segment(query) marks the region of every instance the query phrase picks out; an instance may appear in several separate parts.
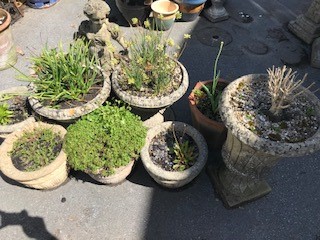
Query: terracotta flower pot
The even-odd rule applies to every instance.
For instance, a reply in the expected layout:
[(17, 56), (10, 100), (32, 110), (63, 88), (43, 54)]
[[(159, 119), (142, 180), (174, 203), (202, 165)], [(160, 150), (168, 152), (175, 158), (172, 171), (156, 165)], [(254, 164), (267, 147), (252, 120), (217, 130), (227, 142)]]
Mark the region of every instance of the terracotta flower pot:
[(11, 23), (11, 16), (8, 12), (3, 9), (0, 8), (0, 18), (4, 18), (4, 22), (0, 25), (0, 70), (3, 70), (8, 68), (15, 64), (17, 60), (16, 48), (15, 47), (12, 34), (10, 25)]
[(203, 9), (205, 3), (199, 4), (193, 5), (195, 4), (187, 4), (183, 2), (179, 3), (178, 1), (179, 9), (179, 10), (182, 14), (181, 20), (186, 22), (193, 21), (197, 18)]
[[(207, 142), (209, 149), (214, 150), (221, 150), (222, 146), (226, 139), (227, 134), (227, 130), (224, 123), (212, 120), (199, 111), (196, 105), (195, 101), (194, 90), (199, 90), (202, 88), (202, 84), (209, 85), (209, 87), (212, 83), (212, 81), (205, 81), (203, 82), (198, 82), (195, 86), (193, 90), (188, 97), (189, 101), (189, 106), (191, 113), (193, 125), (203, 135)], [(230, 83), (222, 79), (219, 79), (218, 84), (218, 88), (223, 89)]]
[(29, 172), (20, 171), (13, 165), (10, 153), (13, 148), (14, 143), (23, 135), (25, 131), (31, 131), (37, 128), (47, 128), (60, 135), (61, 138), (64, 138), (66, 131), (62, 126), (43, 123), (38, 121), (37, 123), (33, 123), (26, 126), (22, 129), (16, 131), (8, 135), (0, 147), (0, 154), (1, 158), (0, 165), (0, 170), (8, 177), (20, 183), (32, 188), (39, 189), (52, 189), (57, 187), (66, 181), (68, 176), (67, 157), (64, 151), (62, 149), (59, 154), (54, 161), (53, 161), (48, 165), (38, 170)]
[[(141, 152), (141, 158), (144, 166), (147, 171), (154, 180), (159, 184), (165, 187), (172, 188), (178, 188), (183, 186), (191, 182), (195, 177), (199, 175), (205, 164), (207, 160), (208, 150), (207, 145), (203, 137), (196, 129), (189, 125), (181, 122), (169, 121), (161, 124), (149, 130), (147, 134), (146, 143)], [(183, 132), (191, 137), (197, 146), (199, 153), (194, 165), (187, 169), (183, 171), (167, 171), (158, 166), (159, 165), (154, 164), (149, 153), (149, 149), (152, 139), (160, 133), (165, 132), (172, 128), (173, 124), (175, 131)]]
[(175, 3), (171, 1), (167, 0), (159, 0), (157, 1), (156, 1), (151, 4), (151, 8), (153, 12), (153, 16), (155, 21), (156, 27), (159, 30), (166, 30), (170, 29), (173, 24), (174, 23), (176, 14), (179, 9), (179, 6)]

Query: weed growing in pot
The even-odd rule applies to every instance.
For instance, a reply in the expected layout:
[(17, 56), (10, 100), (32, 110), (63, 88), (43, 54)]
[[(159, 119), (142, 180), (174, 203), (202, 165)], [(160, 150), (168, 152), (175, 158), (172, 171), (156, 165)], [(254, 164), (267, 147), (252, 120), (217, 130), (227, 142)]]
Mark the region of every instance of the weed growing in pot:
[(41, 101), (49, 101), (49, 105), (54, 106), (64, 101), (73, 100), (82, 101), (84, 94), (88, 93), (92, 86), (103, 80), (100, 74), (99, 60), (97, 56), (89, 54), (89, 42), (87, 42), (83, 39), (79, 38), (69, 45), (67, 52), (64, 51), (61, 43), (57, 48), (49, 49), (47, 45), (38, 56), (31, 57), (31, 59), (35, 75), (28, 76), (20, 72), (20, 80), (28, 81), (33, 83), (35, 87), (35, 92), (32, 96)]
[(56, 133), (49, 129), (38, 128), (32, 131), (28, 131), (24, 132), (22, 136), (14, 143), (12, 151), (10, 152), (11, 156), (14, 166), (20, 170), (29, 172), (37, 170), (51, 163), (58, 155), (62, 147), (62, 140), (60, 136)]
[(0, 125), (4, 125), (10, 123), (11, 120), (13, 116), (13, 111), (10, 111), (9, 109), (9, 105), (5, 103), (1, 104), (0, 105)]
[(115, 169), (128, 164), (139, 156), (141, 149), (145, 143), (146, 129), (143, 125), (139, 117), (131, 113), (129, 108), (120, 104), (112, 105), (108, 103), (106, 106), (103, 106), (82, 118), (74, 124), (69, 126), (64, 147), (68, 155), (68, 162), (73, 169), (95, 174), (100, 174), (103, 176), (108, 176), (113, 174)]

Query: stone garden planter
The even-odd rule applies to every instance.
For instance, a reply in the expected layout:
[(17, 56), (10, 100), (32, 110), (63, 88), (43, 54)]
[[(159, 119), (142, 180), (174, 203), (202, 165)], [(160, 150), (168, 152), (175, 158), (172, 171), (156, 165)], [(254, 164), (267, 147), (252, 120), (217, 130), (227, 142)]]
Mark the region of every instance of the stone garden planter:
[(150, 127), (148, 128), (155, 126), (160, 123), (164, 121), (164, 115), (165, 110), (181, 98), (186, 92), (188, 88), (189, 84), (189, 79), (187, 71), (183, 65), (179, 62), (177, 62), (180, 68), (179, 70), (181, 73), (182, 82), (179, 88), (175, 91), (165, 96), (160, 97), (154, 96), (156, 97), (135, 96), (126, 91), (122, 90), (118, 82), (121, 76), (121, 69), (119, 65), (112, 75), (112, 88), (115, 93), (120, 99), (129, 104), (132, 108), (134, 113), (141, 116), (141, 117), (144, 122), (145, 126)]
[[(68, 123), (72, 123), (80, 117), (89, 113), (100, 107), (106, 100), (109, 97), (111, 89), (111, 85), (110, 81), (109, 76), (103, 73), (104, 80), (103, 85), (100, 91), (93, 99), (86, 103), (80, 106), (64, 109), (60, 109), (52, 108), (49, 106), (44, 106), (41, 102), (36, 99), (32, 97), (28, 98), (30, 105), (35, 112), (41, 116), (50, 119), (60, 122)], [(31, 88), (33, 91), (33, 86), (31, 83)]]
[[(146, 143), (141, 152), (141, 158), (144, 166), (147, 171), (154, 180), (159, 184), (165, 187), (170, 188), (178, 188), (183, 186), (191, 182), (201, 171), (205, 165), (207, 159), (208, 151), (206, 142), (202, 135), (195, 129), (191, 126), (187, 124), (180, 122), (170, 122), (165, 122), (149, 130), (147, 134)], [(184, 132), (192, 138), (196, 144), (199, 151), (197, 159), (194, 165), (187, 169), (182, 171), (167, 171), (155, 164), (152, 160), (149, 151), (151, 140), (160, 133), (165, 132), (172, 128), (173, 124), (175, 131), (180, 132)]]
[[(222, 155), (225, 166), (217, 170), (212, 169), (210, 176), (213, 176), (215, 185), (223, 200), (227, 207), (235, 207), (242, 203), (254, 200), (265, 195), (272, 190), (263, 178), (265, 172), (279, 161), (283, 157), (292, 157), (301, 156), (312, 153), (320, 149), (320, 130), (319, 126), (313, 135), (303, 141), (297, 142), (283, 142), (276, 140), (270, 140), (272, 135), (270, 135), (270, 139), (262, 138), (252, 131), (245, 127), (243, 122), (239, 120), (238, 111), (234, 106), (234, 94), (242, 87), (252, 83), (267, 81), (269, 75), (261, 74), (254, 74), (241, 77), (228, 85), (223, 92), (220, 104), (220, 114), (228, 130), (227, 140), (222, 149)], [(306, 89), (302, 96), (304, 97), (311, 106), (319, 125), (320, 113), (320, 101), (316, 96)], [(288, 119), (292, 119), (292, 117), (289, 116)]]
[(34, 117), (33, 117), (28, 114), (27, 103), (28, 88), (24, 86), (19, 86), (21, 87), (14, 87), (1, 91), (0, 92), (0, 96), (7, 94), (15, 94), (11, 100), (7, 100), (5, 101), (10, 107), (10, 108), (14, 113), (14, 115), (19, 115), (18, 118), (22, 118), (24, 120), (15, 120), (14, 123), (10, 123), (5, 125), (0, 125), (0, 138), (4, 138), (9, 134), (16, 130), (20, 129), (29, 124), (35, 122), (35, 121)]
[(63, 138), (67, 131), (62, 127), (58, 125), (47, 124), (40, 122), (36, 123), (32, 123), (26, 126), (22, 129), (20, 129), (8, 135), (0, 147), (0, 156), (1, 154), (0, 168), (4, 175), (22, 184), (31, 188), (40, 189), (53, 189), (59, 186), (66, 181), (68, 176), (67, 157), (64, 151), (62, 149), (57, 157), (57, 158), (48, 165), (38, 170), (29, 172), (20, 171), (14, 166), (11, 158), (9, 154), (13, 147), (15, 141), (21, 137), (25, 131), (29, 131), (38, 128), (48, 128), (57, 133)]
[(91, 177), (97, 181), (107, 185), (116, 185), (121, 183), (125, 181), (126, 179), (126, 177), (128, 177), (133, 169), (135, 162), (136, 161), (131, 161), (128, 165), (120, 167), (116, 169), (115, 168), (115, 173), (109, 176), (105, 177), (101, 175), (97, 174), (88, 173)]

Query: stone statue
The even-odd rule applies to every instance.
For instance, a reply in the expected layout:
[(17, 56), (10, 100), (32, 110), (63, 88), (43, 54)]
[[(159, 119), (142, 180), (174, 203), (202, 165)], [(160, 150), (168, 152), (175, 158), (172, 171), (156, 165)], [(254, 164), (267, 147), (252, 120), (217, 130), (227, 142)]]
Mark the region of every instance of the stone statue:
[(84, 36), (91, 41), (90, 49), (93, 54), (97, 54), (100, 59), (101, 65), (103, 69), (106, 73), (110, 75), (115, 66), (119, 63), (119, 59), (120, 55), (116, 52), (116, 48), (112, 45), (112, 39), (116, 40), (123, 48), (127, 53), (127, 47), (119, 27), (117, 24), (109, 22), (108, 17), (110, 13), (110, 7), (105, 1), (101, 0), (88, 0), (84, 8), (84, 14), (90, 19), (82, 22), (79, 28), (78, 36)]

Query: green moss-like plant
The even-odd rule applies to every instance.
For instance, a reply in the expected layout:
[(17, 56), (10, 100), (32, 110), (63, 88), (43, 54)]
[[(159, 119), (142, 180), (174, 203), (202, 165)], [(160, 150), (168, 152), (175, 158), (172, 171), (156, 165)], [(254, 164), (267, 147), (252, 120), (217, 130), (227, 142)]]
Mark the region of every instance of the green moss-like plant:
[(11, 120), (13, 116), (13, 111), (9, 110), (9, 105), (5, 103), (1, 104), (0, 105), (0, 125), (3, 125), (8, 124)]
[(62, 145), (62, 140), (60, 136), (56, 133), (49, 129), (38, 128), (33, 131), (27, 131), (15, 142), (12, 150), (10, 153), (14, 164), (18, 169), (23, 170), (28, 172), (37, 170), (51, 163), (58, 155), (61, 149)]
[(73, 169), (95, 174), (100, 174), (103, 176), (108, 176), (114, 174), (114, 169), (126, 165), (132, 160), (137, 158), (145, 142), (146, 133), (146, 129), (143, 125), (139, 117), (131, 113), (128, 108), (124, 106), (108, 104), (87, 115), (74, 124), (68, 127), (64, 148), (68, 156), (68, 162)]

